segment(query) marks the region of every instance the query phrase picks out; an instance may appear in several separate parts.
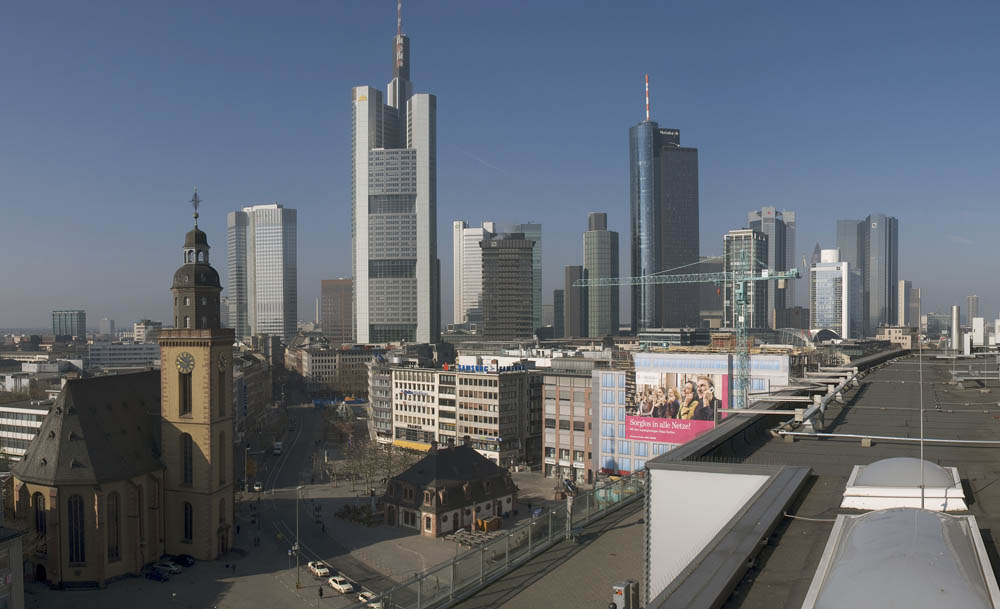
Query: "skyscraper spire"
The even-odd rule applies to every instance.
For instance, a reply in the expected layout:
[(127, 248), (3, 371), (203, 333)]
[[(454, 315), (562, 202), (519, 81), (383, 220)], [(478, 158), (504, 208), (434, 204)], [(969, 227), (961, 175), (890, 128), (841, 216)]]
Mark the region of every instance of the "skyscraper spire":
[(402, 0), (397, 0), (397, 36), (402, 36), (401, 25), (402, 20), (401, 17), (401, 8)]
[(648, 72), (645, 76), (645, 120), (648, 121), (650, 120), (649, 97), (649, 83)]

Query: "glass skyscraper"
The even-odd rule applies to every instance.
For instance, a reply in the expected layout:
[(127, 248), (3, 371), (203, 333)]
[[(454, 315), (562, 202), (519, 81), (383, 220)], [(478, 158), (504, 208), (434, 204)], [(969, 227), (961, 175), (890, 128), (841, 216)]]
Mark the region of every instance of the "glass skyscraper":
[[(794, 267), (794, 212), (778, 210), (770, 205), (748, 213), (748, 228), (762, 232), (768, 236), (768, 269), (772, 271), (784, 271)], [(790, 280), (767, 281), (768, 301), (767, 321), (768, 327), (776, 328), (777, 314), (790, 306), (788, 300), (793, 291)], [(786, 224), (785, 218), (790, 218), (791, 225)]]
[(297, 211), (275, 204), (248, 206), (237, 212), (229, 212), (227, 221), (229, 319), (239, 338), (264, 334), (279, 336), (286, 342), (295, 337), (297, 317)]
[[(614, 278), (619, 277), (619, 245), (617, 232), (607, 230), (607, 213), (590, 213), (588, 217), (588, 230), (583, 234), (584, 256), (584, 274), (589, 279)], [(587, 290), (588, 331), (587, 336), (591, 338), (598, 338), (617, 335), (620, 323), (619, 302), (619, 290), (617, 286), (606, 287), (590, 286)]]
[(838, 220), (837, 225), (837, 246), (840, 251), (840, 260), (846, 262), (860, 274), (862, 290), (862, 332), (864, 336), (874, 336), (880, 326), (895, 324), (898, 319), (898, 219), (881, 214), (871, 214), (864, 220)]
[(840, 338), (858, 338), (861, 330), (861, 296), (860, 275), (851, 268), (849, 262), (838, 260), (839, 256), (838, 249), (822, 250), (820, 260), (810, 268), (810, 330), (816, 331), (824, 329), (836, 332)]
[(52, 324), (53, 334), (57, 336), (64, 336), (86, 338), (86, 314), (84, 310), (59, 310), (57, 311), (52, 311)]
[[(630, 250), (631, 275), (644, 276), (697, 263), (699, 259), (699, 224), (698, 157), (697, 149), (681, 147), (679, 131), (674, 129), (661, 129), (656, 122), (647, 119), (630, 128), (629, 139), (630, 163), (629, 194), (631, 243)], [(697, 326), (699, 306), (697, 286), (693, 284), (633, 285), (631, 297), (631, 322), (633, 331), (659, 327)], [(688, 268), (676, 272), (684, 273), (696, 270)]]
[[(761, 275), (768, 266), (768, 235), (753, 229), (738, 229), (729, 231), (724, 237), (724, 272), (731, 273)], [(768, 309), (768, 293), (765, 281), (747, 281), (745, 298), (746, 302), (746, 327), (750, 329), (767, 328), (766, 320)], [(724, 286), (724, 324), (730, 328), (736, 328), (740, 309), (737, 302), (736, 284), (728, 281)]]
[(496, 234), (495, 224), (491, 222), (483, 222), (480, 228), (470, 228), (466, 221), (453, 221), (453, 324), (482, 323), (483, 270), (481, 241), (488, 239)]
[(393, 77), (385, 93), (371, 86), (355, 86), (352, 91), (352, 220), (353, 314), (355, 339), (362, 344), (404, 341), (426, 343), (437, 342), (440, 332), (440, 265), (437, 257), (436, 176), (436, 97), (429, 94), (414, 94), (410, 76), (410, 40), (398, 30), (393, 40)]

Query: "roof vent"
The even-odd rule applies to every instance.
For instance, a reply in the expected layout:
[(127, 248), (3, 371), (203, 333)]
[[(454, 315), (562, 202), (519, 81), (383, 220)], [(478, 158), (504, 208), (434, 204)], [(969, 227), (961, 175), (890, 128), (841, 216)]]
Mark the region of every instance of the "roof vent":
[(52, 439), (55, 438), (55, 432), (51, 430), (50, 430), (48, 434), (48, 438)]
[(47, 459), (43, 457), (39, 460), (40, 465), (45, 466), (47, 465)]

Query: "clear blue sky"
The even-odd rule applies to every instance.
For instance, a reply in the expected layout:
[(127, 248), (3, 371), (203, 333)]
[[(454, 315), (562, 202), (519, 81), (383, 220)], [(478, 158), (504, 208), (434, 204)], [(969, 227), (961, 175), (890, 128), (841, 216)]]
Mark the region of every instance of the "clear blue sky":
[[(799, 212), (799, 253), (834, 244), (836, 220), (881, 211), (900, 218), (900, 275), (923, 289), (926, 310), (941, 310), (977, 290), (990, 317), (1000, 308), (1000, 291), (994, 275), (1000, 214), (1000, 81), (998, 74), (1000, 5), (994, 2), (945, 3), (549, 2), (404, 2), (404, 30), (412, 39), (412, 77), (418, 91), (438, 95), (438, 213), (444, 321), (451, 319), (451, 220), (539, 221), (544, 225), (545, 302), (562, 283), (562, 266), (580, 263), (587, 211), (607, 211), (611, 228), (621, 232), (623, 274), (628, 274), (627, 129), (643, 118), (643, 73), (650, 73), (653, 119), (680, 130), (683, 144), (700, 148), (701, 253), (718, 254), (724, 231), (744, 225), (747, 211), (766, 203)], [(225, 273), (225, 213), (247, 203), (277, 202), (299, 210), (299, 318), (311, 319), (321, 279), (350, 275), (350, 88), (365, 83), (383, 88), (390, 77), (395, 8), (393, 0), (350, 2), (11, 2), (0, 4), (0, 244), (0, 327), (49, 326), (51, 308), (86, 308), (91, 326), (106, 315), (122, 324), (143, 317), (169, 319), (169, 284), (191, 216), (186, 203), (195, 184), (204, 200), (202, 219), (219, 271)]]

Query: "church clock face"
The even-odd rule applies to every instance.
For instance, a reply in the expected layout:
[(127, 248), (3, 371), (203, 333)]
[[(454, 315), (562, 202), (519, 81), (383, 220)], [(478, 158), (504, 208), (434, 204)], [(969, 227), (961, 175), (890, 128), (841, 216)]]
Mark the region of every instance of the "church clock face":
[(178, 371), (184, 374), (188, 374), (193, 371), (195, 360), (193, 355), (188, 352), (182, 352), (177, 357), (175, 361)]

